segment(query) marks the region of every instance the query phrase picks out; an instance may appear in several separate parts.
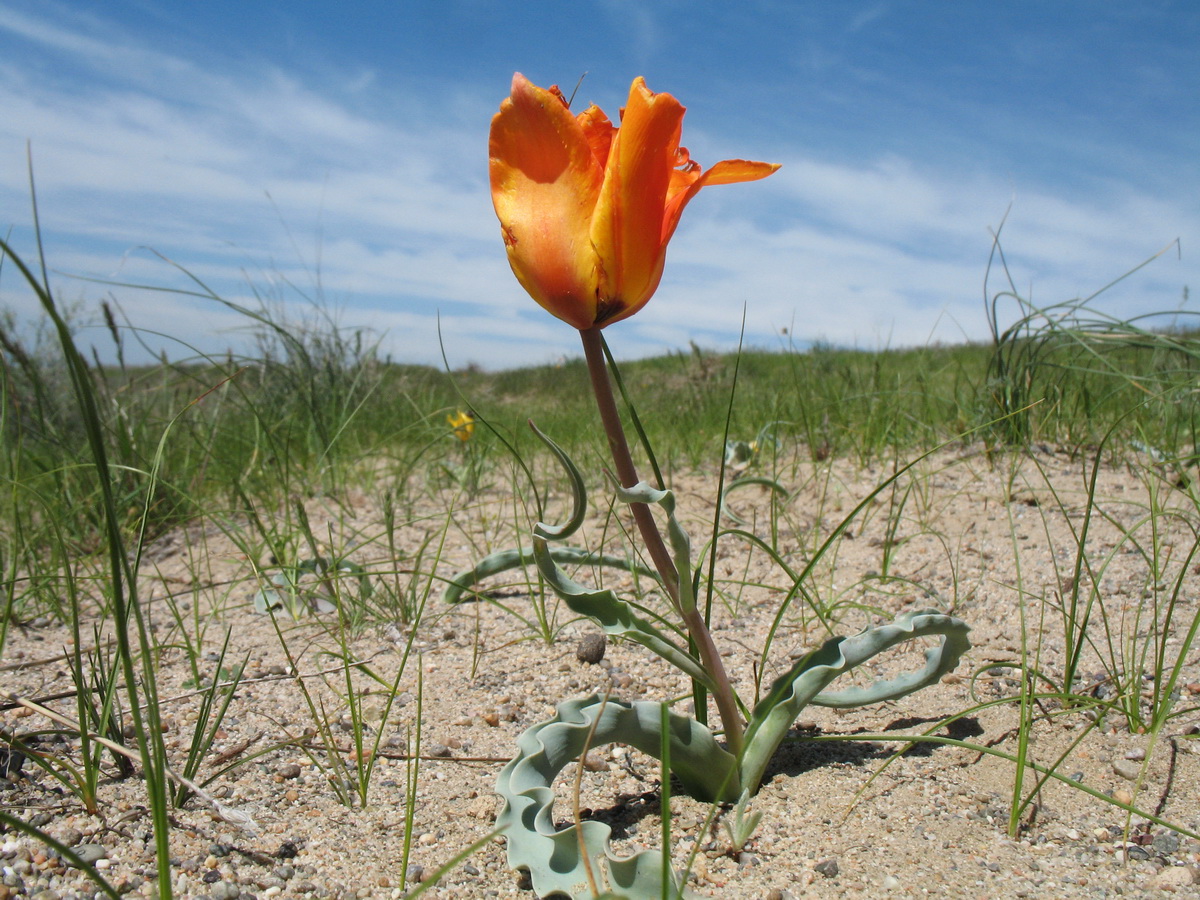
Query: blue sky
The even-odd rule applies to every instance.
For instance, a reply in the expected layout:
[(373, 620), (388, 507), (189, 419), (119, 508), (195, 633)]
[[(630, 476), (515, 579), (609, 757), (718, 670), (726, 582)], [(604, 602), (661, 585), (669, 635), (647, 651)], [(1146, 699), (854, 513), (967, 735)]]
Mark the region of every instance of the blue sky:
[[(605, 331), (620, 357), (735, 344), (745, 304), (747, 342), (760, 348), (816, 340), (872, 348), (985, 338), (983, 279), (993, 230), (1006, 215), (1002, 241), (1017, 288), (1043, 305), (1092, 293), (1177, 239), (1181, 245), (1096, 300), (1099, 310), (1121, 316), (1177, 308), (1200, 283), (1200, 6), (1192, 2), (790, 2), (460, 1), (327, 3), (298, 0), (164, 4), (155, 0), (0, 0), (0, 225), (25, 254), (33, 251), (25, 143), (31, 142), (44, 241), (59, 295), (85, 320), (110, 295), (152, 346), (180, 359), (190, 351), (152, 334), (165, 333), (210, 353), (244, 341), (245, 322), (216, 303), (169, 293), (105, 287), (71, 275), (180, 288), (185, 280), (157, 251), (238, 303), (261, 295), (299, 318), (312, 312), (303, 298), (321, 293), (343, 325), (372, 328), (394, 360), (439, 364), (438, 317), (450, 364), (496, 368), (577, 355), (577, 335), (528, 299), (509, 272), (487, 190), (486, 143), (489, 122), (518, 69), (537, 84), (559, 83), (568, 94), (584, 71), (576, 108), (593, 101), (614, 116), (636, 74), (688, 106), (683, 142), (702, 165), (733, 156), (783, 163), (766, 182), (707, 189), (691, 204), (672, 243), (660, 292), (640, 314)], [(31, 321), (36, 313), (9, 266), (0, 275), (0, 303)]]

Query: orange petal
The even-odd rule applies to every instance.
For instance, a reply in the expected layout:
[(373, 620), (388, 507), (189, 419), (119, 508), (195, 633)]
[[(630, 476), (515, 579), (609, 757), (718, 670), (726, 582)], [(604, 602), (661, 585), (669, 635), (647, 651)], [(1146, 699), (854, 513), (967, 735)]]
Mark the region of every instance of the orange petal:
[(779, 164), (750, 161), (737, 159), (718, 162), (709, 169), (689, 179), (685, 175), (674, 180), (672, 184), (672, 194), (667, 202), (663, 222), (662, 240), (664, 244), (670, 240), (678, 224), (684, 208), (703, 187), (760, 180), (769, 176), (780, 168)]
[(492, 121), (489, 145), (489, 168), (493, 201), (501, 226), (510, 264), (520, 283), (541, 306), (579, 329), (591, 327), (595, 318), (597, 265), (589, 234), (592, 215), (602, 186), (603, 170), (594, 155), (586, 131), (555, 94), (532, 84), (519, 73), (513, 77), (512, 92)]
[(606, 115), (596, 105), (591, 105), (588, 109), (578, 115), (577, 120), (584, 132), (598, 165), (602, 168), (606, 165), (612, 141), (617, 130)]
[(704, 186), (738, 183), (760, 180), (769, 176), (780, 168), (779, 164), (734, 159), (721, 161), (713, 165), (701, 176), (704, 181)]
[(664, 264), (663, 213), (676, 161), (685, 108), (670, 94), (651, 92), (640, 77), (633, 82), (619, 129), (611, 148), (591, 230), (592, 240), (601, 263), (599, 305), (596, 314), (596, 324), (608, 324), (631, 315), (641, 308), (657, 288)]

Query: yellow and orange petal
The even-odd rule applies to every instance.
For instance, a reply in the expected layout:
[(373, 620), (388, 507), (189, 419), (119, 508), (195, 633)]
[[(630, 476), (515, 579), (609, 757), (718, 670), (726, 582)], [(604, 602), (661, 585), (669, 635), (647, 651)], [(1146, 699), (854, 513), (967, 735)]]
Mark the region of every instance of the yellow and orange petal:
[(495, 209), (501, 222), (510, 264), (520, 283), (540, 305), (579, 328), (590, 327), (595, 300), (595, 260), (590, 248), (589, 225), (603, 177), (581, 125), (560, 100), (548, 91), (534, 86), (519, 74), (514, 77), (512, 93), (493, 120), (489, 146), (491, 186)]
[(493, 119), (489, 145), (491, 189), (511, 267), (521, 284), (542, 307), (577, 328), (603, 327), (637, 313), (652, 296), (661, 280), (667, 245), (688, 202), (705, 186), (756, 180), (774, 173), (778, 165), (727, 159), (705, 172), (680, 145), (684, 108), (671, 94), (650, 92), (642, 78), (635, 78), (618, 128), (595, 105), (573, 117), (557, 87), (539, 89), (518, 73), (513, 78), (512, 92)]
[(451, 427), (455, 436), (462, 442), (466, 442), (472, 437), (474, 429), (474, 415), (468, 411), (458, 410), (455, 415), (448, 415), (446, 421)]

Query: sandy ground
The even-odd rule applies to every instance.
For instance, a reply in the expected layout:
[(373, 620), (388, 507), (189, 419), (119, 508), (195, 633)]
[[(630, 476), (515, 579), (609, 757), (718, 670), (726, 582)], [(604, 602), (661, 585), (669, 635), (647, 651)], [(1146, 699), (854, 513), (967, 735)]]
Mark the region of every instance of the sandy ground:
[[(847, 634), (907, 609), (935, 606), (970, 623), (974, 649), (942, 683), (900, 701), (846, 712), (806, 709), (751, 806), (764, 816), (751, 841), (738, 853), (709, 807), (676, 794), (671, 802), (674, 861), (691, 866), (690, 889), (702, 897), (1019, 897), (1200, 896), (1200, 843), (1064, 784), (1048, 782), (1022, 813), (1020, 831), (1009, 834), (1015, 767), (1005, 760), (956, 747), (922, 745), (892, 760), (895, 743), (806, 741), (815, 735), (924, 732), (949, 715), (1017, 694), (1019, 674), (1005, 665), (1028, 647), (1049, 679), (1061, 675), (1064, 644), (1058, 603), (1072, 589), (1075, 541), (1085, 517), (1087, 463), (1045, 446), (1024, 460), (991, 459), (974, 447), (941, 452), (876, 499), (815, 568), (809, 586)], [(536, 636), (537, 602), (519, 571), (481, 586), (494, 601), (445, 606), (436, 584), (406, 659), (411, 629), (401, 621), (374, 622), (354, 632), (348, 650), (399, 690), (389, 710), (383, 686), (356, 676), (368, 741), (382, 736), (364, 808), (340, 803), (316, 720), (325, 719), (352, 773), (355, 759), (334, 615), (282, 620), (282, 636), (253, 607), (254, 561), (219, 528), (195, 526), (149, 547), (141, 583), (163, 652), (158, 683), (167, 745), (178, 767), (197, 724), (199, 702), (182, 644), (198, 645), (207, 677), (228, 629), (231, 660), (247, 659), (244, 677), (198, 776), (202, 781), (229, 762), (242, 761), (206, 786), (225, 809), (253, 819), (253, 831), (229, 823), (198, 799), (172, 812), (173, 878), (178, 897), (399, 897), (477, 840), (485, 843), (427, 888), (431, 897), (533, 897), (523, 878), (506, 867), (503, 839), (493, 836), (495, 777), (524, 729), (551, 716), (557, 700), (597, 692), (629, 700), (684, 697), (685, 680), (639, 646), (611, 643), (599, 665), (578, 661), (578, 641), (594, 628), (551, 600), (544, 607), (554, 640)], [(1196, 560), (1190, 559), (1199, 515), (1172, 472), (1122, 466), (1100, 471), (1087, 545), (1111, 642), (1095, 613), (1081, 689), (1107, 697), (1106, 670), (1128, 671), (1153, 642), (1154, 617), (1182, 578), (1173, 633), (1161, 644), (1171, 665), (1197, 613)], [(1037, 708), (1029, 755), (1083, 785), (1200, 832), (1200, 649), (1191, 646), (1171, 720), (1157, 737), (1132, 732), (1116, 713), (1101, 721), (1046, 701)], [(140, 777), (105, 779), (95, 816), (30, 762), (0, 783), (0, 804), (99, 860), (100, 871), (123, 893), (148, 896), (156, 889), (151, 828)], [(892, 467), (836, 461), (786, 469), (786, 500), (755, 486), (735, 491), (728, 504), (752, 532), (775, 541), (795, 569)], [(442, 579), (515, 541), (513, 525), (529, 519), (494, 472), (446, 531), (428, 492), (398, 533), (403, 559), (377, 578), (422, 588), (405, 570), (426, 569), (440, 544)], [(720, 543), (714, 635), (740, 694), (753, 698), (759, 651), (788, 583), (767, 555), (728, 538)], [(658, 763), (620, 746), (591, 750), (582, 778), (580, 807), (614, 826), (617, 849), (657, 845), (661, 833)], [(11, 628), (0, 671), (4, 691), (39, 699), (71, 691), (68, 629), (42, 619)], [(0, 896), (77, 897), (87, 882), (39, 844), (12, 831), (2, 835)], [(363, 494), (342, 505), (308, 502), (313, 531), (374, 572), (385, 554), (376, 499)], [(977, 708), (938, 732), (1015, 754), (1019, 709), (1012, 703)], [(764, 673), (770, 678), (797, 652), (827, 637), (813, 612), (798, 602), (784, 617)], [(697, 546), (711, 529), (715, 473), (699, 472), (674, 480)], [(43, 716), (8, 703), (0, 723), (19, 734), (50, 728)], [(49, 757), (76, 758), (72, 741), (44, 735), (34, 746)], [(590, 541), (620, 532), (604, 507), (589, 522)], [(632, 589), (628, 575), (576, 571), (576, 579)], [(572, 770), (558, 785), (557, 819), (570, 819)], [(403, 869), (406, 801), (416, 806), (407, 872)], [(297, 676), (324, 710), (313, 717)], [(409, 759), (420, 709), (420, 760)], [(1152, 498), (1167, 511), (1152, 523), (1145, 518)], [(46, 704), (74, 718), (73, 699)], [(416, 797), (405, 792), (416, 765)], [(1020, 797), (1037, 786), (1029, 772)]]

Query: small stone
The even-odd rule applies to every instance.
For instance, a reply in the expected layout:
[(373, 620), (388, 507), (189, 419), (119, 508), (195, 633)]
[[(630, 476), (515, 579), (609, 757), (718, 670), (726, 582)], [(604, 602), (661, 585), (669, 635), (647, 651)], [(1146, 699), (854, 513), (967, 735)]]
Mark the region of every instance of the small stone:
[(301, 773), (301, 768), (299, 764), (292, 762), (287, 763), (281, 763), (276, 769), (276, 775), (284, 779), (294, 779), (299, 777)]
[(1113, 762), (1112, 767), (1114, 773), (1120, 777), (1130, 780), (1137, 780), (1141, 767), (1136, 761), (1121, 759)]
[(59, 842), (69, 847), (73, 847), (81, 843), (83, 839), (83, 834), (79, 829), (68, 827), (59, 832), (58, 837)]
[(609, 767), (603, 751), (592, 749), (583, 758), (583, 766), (586, 771), (595, 772), (607, 771)]
[(481, 715), (481, 719), (490, 727), (497, 727), (500, 721), (500, 717), (496, 712), (492, 711), (493, 712), (488, 712)]
[(1168, 866), (1159, 871), (1152, 880), (1153, 886), (1161, 890), (1170, 891), (1194, 885), (1196, 881), (1195, 873), (1188, 866)]
[(1180, 838), (1178, 834), (1174, 832), (1164, 832), (1154, 836), (1152, 843), (1153, 848), (1158, 852), (1165, 855), (1169, 855), (1177, 852), (1180, 846)]
[(587, 632), (580, 638), (576, 650), (577, 659), (582, 663), (594, 665), (600, 663), (605, 654), (607, 641), (604, 632)]
[(108, 857), (108, 852), (106, 848), (99, 844), (93, 843), (83, 843), (74, 848), (76, 855), (84, 862), (90, 864), (94, 864), (98, 861)]
[(1145, 759), (1146, 754), (1144, 748), (1134, 748), (1124, 753), (1124, 758), (1128, 760), (1141, 761)]
[(282, 843), (275, 853), (275, 857), (282, 860), (293, 859), (298, 855), (298, 848), (294, 841), (288, 840)]
[(426, 755), (432, 757), (443, 758), (452, 756), (450, 748), (445, 745), (438, 743), (432, 743), (426, 746)]
[(1122, 788), (1118, 788), (1113, 791), (1112, 796), (1116, 802), (1127, 806), (1133, 803), (1133, 796), (1129, 791)]
[(210, 900), (236, 900), (240, 897), (241, 891), (237, 884), (229, 882), (221, 882), (214, 885), (209, 893)]
[(827, 878), (835, 878), (839, 873), (839, 868), (837, 860), (833, 858), (828, 858), (817, 863), (814, 868), (817, 873)]
[(417, 864), (410, 864), (406, 871), (406, 882), (416, 884), (422, 882), (425, 872), (424, 867)]
[(901, 884), (900, 880), (893, 875), (888, 874), (883, 880), (882, 887), (886, 890), (894, 890), (899, 888)]

